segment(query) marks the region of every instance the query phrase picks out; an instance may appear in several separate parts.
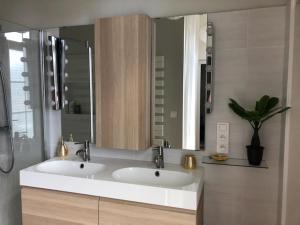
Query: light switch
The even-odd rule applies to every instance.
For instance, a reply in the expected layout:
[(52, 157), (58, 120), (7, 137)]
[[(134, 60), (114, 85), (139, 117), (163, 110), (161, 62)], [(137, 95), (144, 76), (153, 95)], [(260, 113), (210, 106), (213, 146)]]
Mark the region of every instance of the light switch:
[(229, 152), (229, 123), (228, 123), (221, 122), (217, 123), (217, 152), (219, 153), (223, 153), (228, 154)]
[(177, 111), (171, 111), (170, 114), (170, 118), (174, 119), (177, 118)]

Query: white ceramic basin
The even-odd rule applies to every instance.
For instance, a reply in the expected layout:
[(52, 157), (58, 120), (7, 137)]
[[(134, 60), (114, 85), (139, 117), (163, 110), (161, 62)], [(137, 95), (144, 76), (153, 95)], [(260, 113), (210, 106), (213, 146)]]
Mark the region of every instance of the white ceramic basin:
[(103, 164), (91, 163), (87, 162), (69, 161), (48, 161), (50, 162), (45, 162), (38, 165), (36, 168), (38, 171), (52, 174), (56, 174), (68, 176), (76, 176), (87, 177), (92, 176), (100, 172), (105, 169), (106, 166)]
[(193, 176), (187, 173), (174, 171), (164, 170), (151, 169), (147, 168), (133, 167), (129, 167), (114, 171), (112, 175), (114, 179), (121, 182), (137, 184), (145, 185), (149, 185), (169, 187), (178, 187), (185, 186), (191, 184), (194, 180)]

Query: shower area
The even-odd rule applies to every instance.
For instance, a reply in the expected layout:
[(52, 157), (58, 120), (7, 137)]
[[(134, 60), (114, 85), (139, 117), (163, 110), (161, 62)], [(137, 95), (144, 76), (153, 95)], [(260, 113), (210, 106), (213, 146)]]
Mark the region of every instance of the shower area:
[[(73, 33), (81, 32), (82, 27), (68, 27), (45, 30), (35, 30), (6, 21), (0, 20), (0, 225), (21, 225), (21, 201), (19, 181), (19, 171), (55, 155), (58, 143), (61, 135), (67, 137), (72, 133), (78, 142), (87, 138), (93, 141), (94, 132), (93, 79), (92, 46), (93, 40), (80, 39)], [(76, 128), (81, 126), (80, 133)]]
[(24, 168), (42, 161), (44, 157), (43, 118), (43, 101), (40, 56), (40, 32), (15, 24), (0, 20), (0, 172), (0, 225), (21, 225), (21, 209), (19, 179), (19, 171)]

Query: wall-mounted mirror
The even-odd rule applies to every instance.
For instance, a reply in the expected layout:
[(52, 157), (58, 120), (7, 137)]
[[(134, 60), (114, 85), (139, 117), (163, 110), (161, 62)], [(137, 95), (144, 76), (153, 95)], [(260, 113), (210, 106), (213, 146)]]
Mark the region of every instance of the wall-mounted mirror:
[(93, 94), (94, 86), (93, 70), (94, 56), (94, 25), (84, 25), (82, 26), (61, 27), (56, 29), (55, 36), (64, 41), (64, 54), (65, 62), (63, 68), (59, 67), (59, 68), (64, 70), (61, 75), (63, 78), (63, 83), (64, 87), (62, 88), (64, 104), (57, 110), (61, 110), (61, 125), (62, 129), (61, 132), (65, 140), (69, 140), (71, 134), (75, 142), (82, 142), (85, 140), (90, 140), (93, 144), (94, 140), (95, 109), (94, 105), (95, 103)]
[(69, 88), (65, 96), (68, 101), (68, 104), (62, 112), (62, 135), (67, 137), (72, 133), (74, 141), (78, 141), (82, 142), (87, 139), (94, 143), (94, 129), (91, 129), (95, 124), (94, 97), (90, 95), (93, 94), (94, 86), (93, 72), (90, 74), (93, 67), (94, 55), (93, 57), (94, 41), (94, 25), (84, 25), (86, 26), (64, 27), (59, 29), (61, 38), (65, 39), (69, 49), (66, 52), (66, 58), (69, 60), (65, 70), (68, 76), (65, 80), (65, 85)]
[(207, 22), (207, 13), (200, 15), (194, 15), (160, 18), (155, 19), (155, 38), (154, 43), (155, 59), (152, 98), (153, 105), (152, 118), (152, 140), (153, 146), (161, 145), (172, 148), (191, 150), (199, 150), (204, 149), (205, 143), (205, 117), (206, 113), (210, 113), (212, 109), (212, 101), (213, 59), (212, 54), (213, 52), (212, 25)]
[[(208, 23), (206, 14), (154, 19), (155, 29), (153, 49), (155, 53), (152, 92), (152, 138), (153, 146), (162, 145), (174, 148), (192, 150), (202, 150), (205, 145), (205, 114), (212, 112), (213, 62), (213, 33), (212, 25)], [(64, 40), (67, 47), (65, 57), (68, 61), (64, 69), (67, 76), (64, 81), (68, 90), (63, 94), (68, 103), (61, 112), (62, 126), (62, 134), (67, 141), (72, 133), (74, 141), (81, 141), (88, 139), (94, 143), (95, 107), (95, 99), (93, 94), (94, 79), (92, 70), (92, 84), (90, 70), (94, 61), (94, 25), (59, 27), (57, 36)], [(92, 51), (91, 55), (84, 41), (89, 41)]]

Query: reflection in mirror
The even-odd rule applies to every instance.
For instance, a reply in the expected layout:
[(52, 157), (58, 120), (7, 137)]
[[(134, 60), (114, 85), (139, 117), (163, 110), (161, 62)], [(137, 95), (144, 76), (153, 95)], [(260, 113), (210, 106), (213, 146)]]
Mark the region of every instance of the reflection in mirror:
[(152, 98), (154, 103), (152, 133), (153, 141), (153, 145), (163, 145), (167, 147), (191, 150), (199, 150), (204, 148), (205, 136), (206, 91), (207, 83), (212, 84), (212, 71), (207, 74), (207, 63), (212, 67), (212, 57), (207, 57), (207, 14), (201, 15), (194, 15), (165, 18), (160, 18), (155, 20), (155, 27), (156, 31), (155, 38), (155, 73)]
[(13, 168), (14, 153), (25, 152), (34, 161), (40, 161), (43, 155), (41, 149), (43, 137), (42, 134), (42, 119), (41, 102), (42, 102), (40, 89), (41, 85), (39, 66), (39, 32), (4, 21), (0, 20), (0, 144), (1, 142), (0, 151), (1, 158), (0, 165), (1, 170), (8, 171)]
[[(65, 56), (68, 62), (65, 66), (65, 71), (66, 75), (65, 80), (65, 99), (69, 102), (62, 111), (62, 135), (68, 140), (71, 134), (74, 141), (81, 142), (87, 139), (93, 142), (91, 132), (91, 126), (96, 123), (91, 123), (91, 116), (94, 112), (91, 115), (90, 82), (90, 60), (89, 49), (86, 42), (87, 40), (92, 50), (94, 43), (94, 25), (84, 25), (86, 26), (65, 27), (59, 28), (59, 34), (60, 38), (64, 39), (68, 49), (65, 52)], [(93, 115), (93, 121), (95, 118)], [(92, 54), (92, 59), (94, 58)]]
[[(39, 84), (39, 81), (35, 80), (38, 73), (38, 54), (36, 50), (38, 46), (38, 33), (34, 31), (27, 31), (23, 32), (12, 32), (4, 33), (3, 39), (6, 40), (1, 43), (6, 43), (5, 47), (1, 48), (2, 50), (6, 49), (8, 58), (1, 57), (1, 62), (4, 70), (6, 70), (4, 74), (11, 76), (5, 80), (9, 84), (10, 96), (10, 101), (15, 103), (11, 105), (11, 109), (13, 126), (12, 126), (14, 137), (20, 137), (33, 138), (36, 134), (35, 126), (33, 126), (33, 117), (37, 116), (34, 112), (34, 107), (33, 103), (37, 95), (40, 96), (38, 90), (31, 88), (35, 85)], [(33, 46), (34, 53), (31, 51), (33, 50), (27, 46)]]

